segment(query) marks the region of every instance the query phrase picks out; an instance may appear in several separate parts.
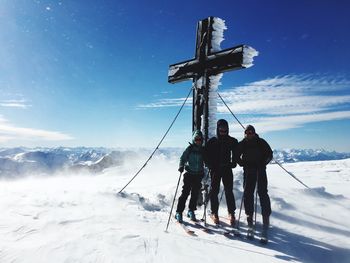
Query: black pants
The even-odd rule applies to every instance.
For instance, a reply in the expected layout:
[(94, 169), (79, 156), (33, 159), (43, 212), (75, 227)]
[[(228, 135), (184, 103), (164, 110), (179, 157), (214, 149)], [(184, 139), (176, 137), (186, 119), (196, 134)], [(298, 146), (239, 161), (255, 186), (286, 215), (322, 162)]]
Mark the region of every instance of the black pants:
[(204, 174), (194, 174), (186, 172), (183, 177), (183, 183), (182, 192), (178, 200), (178, 202), (176, 212), (178, 212), (182, 213), (184, 210), (186, 201), (190, 193), (191, 193), (191, 195), (189, 205), (189, 210), (195, 211), (197, 207), (197, 200), (201, 186), (201, 182), (203, 175)]
[(234, 214), (236, 207), (235, 200), (233, 192), (233, 178), (232, 169), (228, 167), (224, 168), (222, 168), (217, 171), (213, 171), (211, 174), (211, 191), (210, 196), (211, 208), (211, 212), (216, 214), (218, 213), (219, 205), (218, 196), (220, 189), (220, 184), (221, 180), (222, 180), (224, 187), (225, 194), (228, 212), (228, 213), (233, 214)]
[(267, 180), (266, 169), (265, 167), (261, 168), (250, 168), (244, 167), (244, 183), (245, 187), (244, 192), (244, 200), (245, 212), (247, 216), (252, 216), (254, 212), (254, 194), (256, 183), (257, 181), (259, 200), (260, 198), (260, 203), (263, 216), (270, 216), (271, 212), (271, 206), (267, 188)]

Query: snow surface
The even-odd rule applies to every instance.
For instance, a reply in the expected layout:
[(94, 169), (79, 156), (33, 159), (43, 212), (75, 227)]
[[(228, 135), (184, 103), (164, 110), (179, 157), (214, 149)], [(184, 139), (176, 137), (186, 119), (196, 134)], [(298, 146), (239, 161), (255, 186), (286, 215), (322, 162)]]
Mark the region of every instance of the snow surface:
[[(101, 174), (96, 176), (67, 174), (63, 176), (30, 177), (14, 180), (0, 180), (0, 263), (15, 262), (37, 263), (44, 262), (206, 262), (226, 262), (230, 261), (249, 262), (349, 262), (350, 254), (350, 159), (330, 161), (303, 162), (284, 164), (284, 166), (313, 189), (306, 189), (277, 166), (273, 164), (268, 166), (269, 190), (273, 212), (271, 218), (270, 241), (269, 245), (260, 245), (257, 240), (249, 241), (244, 238), (228, 238), (215, 232), (209, 235), (195, 228), (196, 236), (192, 237), (187, 234), (171, 220), (168, 232), (164, 232), (179, 175), (177, 171), (178, 157), (169, 158), (164, 155), (156, 155), (142, 172), (125, 190), (122, 194), (116, 194), (136, 172), (148, 156), (139, 158), (116, 167), (107, 169)], [(238, 208), (242, 194), (242, 168), (234, 168), (234, 191)], [(226, 216), (225, 200), (222, 200), (219, 212), (222, 217)], [(196, 211), (197, 217), (201, 217), (203, 211), (201, 207)], [(242, 229), (245, 230), (245, 217), (241, 216)], [(258, 231), (261, 227), (261, 218), (258, 214)]]

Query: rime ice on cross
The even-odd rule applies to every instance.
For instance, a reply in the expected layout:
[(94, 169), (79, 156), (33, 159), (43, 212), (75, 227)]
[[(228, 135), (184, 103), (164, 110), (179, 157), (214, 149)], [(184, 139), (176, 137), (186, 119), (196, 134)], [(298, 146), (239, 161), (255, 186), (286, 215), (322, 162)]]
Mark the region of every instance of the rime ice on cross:
[(169, 66), (168, 79), (168, 83), (174, 83), (190, 79), (192, 79), (194, 84), (193, 97), (193, 109), (192, 130), (202, 130), (205, 142), (209, 139), (208, 134), (209, 122), (208, 117), (210, 113), (209, 110), (209, 92), (211, 85), (211, 80), (213, 76), (218, 75), (226, 71), (235, 70), (252, 66), (253, 58), (259, 53), (254, 49), (245, 45), (241, 45), (231, 48), (219, 51), (220, 42), (223, 40), (223, 30), (226, 28), (223, 20), (219, 18), (210, 17), (198, 22), (197, 29), (195, 59), (189, 60), (175, 64)]

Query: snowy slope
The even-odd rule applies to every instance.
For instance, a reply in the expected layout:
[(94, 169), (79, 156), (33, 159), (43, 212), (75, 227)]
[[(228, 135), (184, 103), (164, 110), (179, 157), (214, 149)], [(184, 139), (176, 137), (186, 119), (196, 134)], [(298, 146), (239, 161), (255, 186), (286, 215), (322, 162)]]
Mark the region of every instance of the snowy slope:
[[(197, 229), (194, 237), (189, 236), (171, 220), (168, 233), (164, 233), (173, 196), (178, 178), (177, 165), (177, 158), (167, 158), (163, 155), (157, 155), (121, 195), (116, 194), (134, 174), (145, 160), (141, 158), (106, 170), (99, 176), (73, 175), (42, 177), (27, 177), (22, 179), (9, 181), (0, 181), (0, 262), (36, 262), (221, 262), (233, 261), (246, 262), (349, 262), (350, 250), (350, 160), (325, 161), (285, 164), (285, 167), (313, 189), (307, 190), (276, 165), (268, 165), (269, 187), (273, 212), (271, 220), (271, 242), (266, 246), (261, 245), (256, 241), (249, 241), (244, 238), (228, 238), (216, 233), (207, 234)], [(242, 169), (237, 167), (234, 171), (235, 177), (235, 194), (239, 208), (242, 192)], [(224, 199), (220, 207), (220, 216), (226, 216)], [(196, 213), (199, 218), (202, 214), (202, 207)], [(245, 226), (244, 215), (241, 219), (243, 230)], [(258, 215), (258, 230), (261, 220)]]

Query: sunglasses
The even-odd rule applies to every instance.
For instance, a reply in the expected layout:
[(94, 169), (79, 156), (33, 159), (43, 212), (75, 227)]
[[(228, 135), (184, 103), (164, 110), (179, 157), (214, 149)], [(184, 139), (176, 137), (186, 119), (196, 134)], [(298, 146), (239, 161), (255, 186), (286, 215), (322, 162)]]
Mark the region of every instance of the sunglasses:
[(229, 132), (225, 129), (219, 129), (219, 133), (226, 133)]
[(245, 134), (250, 135), (254, 135), (254, 132), (252, 131), (246, 131)]

